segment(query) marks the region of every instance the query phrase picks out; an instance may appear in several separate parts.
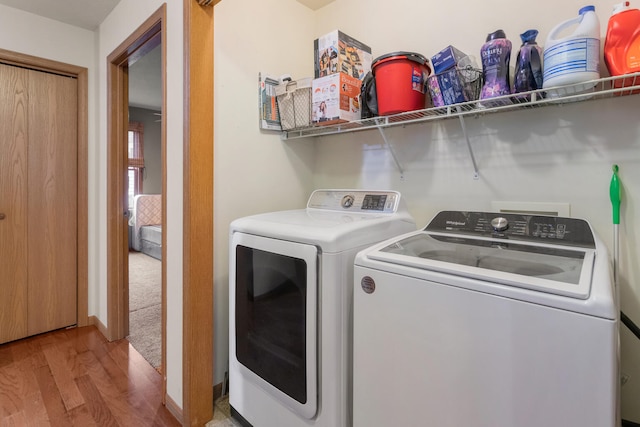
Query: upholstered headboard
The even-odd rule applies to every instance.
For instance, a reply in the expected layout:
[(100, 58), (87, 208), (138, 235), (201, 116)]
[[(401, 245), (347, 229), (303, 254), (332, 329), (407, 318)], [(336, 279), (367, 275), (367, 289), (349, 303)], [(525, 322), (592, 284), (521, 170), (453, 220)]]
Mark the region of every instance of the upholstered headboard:
[(133, 239), (132, 246), (134, 250), (141, 251), (140, 227), (147, 225), (162, 225), (162, 208), (161, 204), (162, 200), (162, 196), (158, 194), (143, 195), (134, 196), (134, 207), (130, 223), (133, 227)]

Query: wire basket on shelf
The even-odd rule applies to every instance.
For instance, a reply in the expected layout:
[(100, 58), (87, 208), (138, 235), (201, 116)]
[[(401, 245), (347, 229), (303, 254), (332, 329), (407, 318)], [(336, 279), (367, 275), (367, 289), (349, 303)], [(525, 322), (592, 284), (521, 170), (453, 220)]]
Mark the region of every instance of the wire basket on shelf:
[(294, 81), (288, 81), (276, 86), (276, 97), (282, 130), (290, 130), (303, 128), (311, 126), (311, 101), (312, 81), (311, 77)]
[(476, 100), (479, 98), (480, 93), (482, 86), (482, 70), (470, 66), (465, 67), (455, 67), (429, 77), (428, 81), (429, 95), (433, 106), (438, 107)]

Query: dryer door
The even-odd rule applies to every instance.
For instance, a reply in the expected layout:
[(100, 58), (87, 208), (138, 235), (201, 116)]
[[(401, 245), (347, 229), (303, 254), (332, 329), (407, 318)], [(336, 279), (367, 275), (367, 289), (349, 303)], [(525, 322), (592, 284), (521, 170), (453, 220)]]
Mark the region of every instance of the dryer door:
[(308, 419), (315, 416), (317, 408), (317, 260), (318, 254), (315, 246), (235, 232), (232, 237), (231, 300), (232, 343), (231, 349), (240, 369), (242, 376), (254, 382), (295, 412)]

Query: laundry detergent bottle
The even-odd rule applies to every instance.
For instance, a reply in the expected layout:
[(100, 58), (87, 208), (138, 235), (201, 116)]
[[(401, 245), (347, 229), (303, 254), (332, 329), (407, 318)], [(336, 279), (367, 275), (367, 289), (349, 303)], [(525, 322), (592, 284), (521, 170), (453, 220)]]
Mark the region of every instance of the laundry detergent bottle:
[(506, 37), (505, 32), (501, 29), (487, 35), (485, 44), (480, 49), (481, 56), (483, 79), (484, 83), (480, 95), (480, 106), (493, 106), (498, 105), (509, 104), (512, 102), (507, 98), (498, 101), (484, 102), (482, 101), (492, 98), (511, 94), (510, 78), (509, 75), (509, 65), (512, 46), (511, 42)]
[[(544, 65), (543, 82), (543, 88), (565, 85), (572, 85), (597, 79), (600, 77), (599, 69), (600, 47), (600, 24), (594, 6), (585, 6), (579, 10), (579, 15), (572, 19), (562, 22), (552, 29), (548, 36), (544, 47), (543, 58)], [(586, 90), (593, 87), (598, 82), (584, 83), (581, 89)], [(559, 37), (569, 29), (573, 29), (572, 33), (563, 37)]]
[(543, 80), (542, 55), (542, 49), (536, 43), (537, 30), (531, 29), (520, 35), (522, 43), (516, 58), (514, 81), (514, 93), (525, 92), (540, 89), (542, 88)]
[[(640, 72), (640, 10), (630, 8), (630, 3), (626, 1), (614, 6), (613, 13), (609, 20), (604, 47), (604, 60), (608, 70), (612, 76), (618, 76), (626, 74)], [(628, 79), (621, 79), (614, 81), (614, 87), (628, 86), (633, 84), (633, 78)], [(636, 84), (640, 84), (640, 77), (636, 79)]]

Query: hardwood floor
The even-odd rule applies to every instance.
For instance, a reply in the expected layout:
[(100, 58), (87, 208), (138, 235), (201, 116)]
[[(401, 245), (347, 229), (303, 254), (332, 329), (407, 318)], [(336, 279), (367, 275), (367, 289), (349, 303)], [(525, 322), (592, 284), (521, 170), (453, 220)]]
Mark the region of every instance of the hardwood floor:
[(0, 346), (0, 426), (180, 426), (178, 422), (162, 404), (162, 377), (125, 339), (109, 343), (94, 326), (57, 331), (5, 344)]

